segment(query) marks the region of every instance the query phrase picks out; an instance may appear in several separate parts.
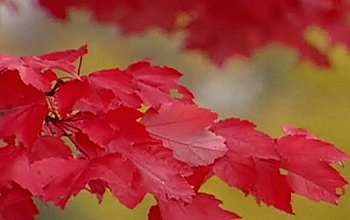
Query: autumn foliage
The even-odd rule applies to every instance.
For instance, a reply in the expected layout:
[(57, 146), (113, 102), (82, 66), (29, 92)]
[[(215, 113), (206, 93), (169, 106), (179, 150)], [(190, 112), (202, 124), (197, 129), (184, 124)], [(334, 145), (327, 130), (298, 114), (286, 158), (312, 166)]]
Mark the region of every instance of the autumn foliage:
[(259, 49), (271, 44), (282, 44), (298, 50), (300, 55), (300, 60), (311, 61), (321, 66), (330, 66), (330, 61), (326, 51), (316, 47), (305, 39), (306, 30), (311, 27), (319, 27), (327, 33), (331, 45), (344, 44), (350, 49), (350, 26), (347, 18), (350, 13), (350, 3), (346, 0), (223, 0), (132, 0), (101, 0), (97, 1), (81, 0), (60, 1), (54, 0), (38, 0), (39, 5), (45, 8), (56, 18), (65, 20), (69, 19), (69, 12), (71, 8), (87, 10), (95, 21), (104, 23), (115, 24), (120, 27), (123, 34), (140, 33), (152, 27), (160, 28), (169, 34), (179, 30), (186, 30), (185, 48), (198, 50), (206, 53), (210, 59), (220, 65), (232, 55), (239, 55), (250, 57)]
[(32, 197), (40, 198), (45, 203), (52, 202), (63, 209), (68, 200), (83, 190), (87, 190), (101, 201), (107, 188), (125, 206), (132, 209), (140, 204), (146, 194), (150, 192), (155, 198), (158, 204), (150, 208), (149, 220), (185, 220), (189, 218), (197, 220), (225, 220), (239, 218), (236, 214), (220, 208), (221, 201), (212, 195), (200, 191), (201, 186), (212, 176), (218, 176), (230, 186), (254, 197), (258, 203), (262, 202), (288, 213), (292, 213), (291, 194), (298, 194), (315, 201), (325, 201), (336, 205), (347, 182), (330, 164), (350, 159), (350, 157), (331, 144), (317, 138), (302, 128), (284, 127), (285, 136), (275, 139), (255, 129), (255, 125), (250, 122), (235, 118), (218, 121), (218, 114), (195, 105), (193, 94), (185, 87), (177, 84), (181, 74), (173, 68), (153, 66), (146, 60), (131, 65), (124, 70), (118, 69), (102, 70), (81, 76), (79, 63), (74, 63), (87, 53), (87, 46), (76, 49), (30, 57), (0, 56), (0, 220), (31, 220), (38, 212)]

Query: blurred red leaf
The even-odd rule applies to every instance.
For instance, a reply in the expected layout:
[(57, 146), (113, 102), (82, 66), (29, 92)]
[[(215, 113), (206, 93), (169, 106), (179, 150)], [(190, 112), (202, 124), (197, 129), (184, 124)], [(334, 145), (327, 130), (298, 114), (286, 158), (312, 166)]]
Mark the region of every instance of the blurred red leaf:
[(349, 49), (350, 43), (348, 37), (350, 30), (348, 23), (348, 15), (350, 11), (350, 3), (345, 0), (321, 0), (317, 1), (301, 0), (269, 0), (265, 1), (253, 0), (221, 0), (165, 1), (139, 0), (133, 1), (121, 0), (113, 1), (107, 0), (97, 1), (82, 1), (78, 0), (70, 1), (39, 0), (40, 5), (49, 11), (55, 17), (61, 19), (68, 19), (68, 11), (72, 8), (83, 9), (91, 12), (94, 20), (99, 22), (115, 24), (121, 27), (123, 34), (140, 33), (151, 27), (158, 27), (168, 32), (173, 32), (179, 30), (184, 30), (188, 32), (184, 48), (204, 51), (211, 60), (220, 65), (233, 55), (242, 55), (246, 57), (251, 57), (255, 51), (270, 44), (279, 43), (294, 48), (299, 51), (301, 60), (309, 60), (321, 66), (330, 66), (330, 61), (326, 51), (322, 51), (307, 41), (304, 36), (307, 29), (314, 26), (322, 28), (329, 35), (331, 44), (345, 44)]

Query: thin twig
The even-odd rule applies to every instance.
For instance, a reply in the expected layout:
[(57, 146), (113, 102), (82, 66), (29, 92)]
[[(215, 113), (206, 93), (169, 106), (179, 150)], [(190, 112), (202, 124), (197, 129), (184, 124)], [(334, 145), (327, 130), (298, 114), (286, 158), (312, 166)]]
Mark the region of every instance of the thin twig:
[(78, 72), (78, 76), (80, 76), (80, 73), (82, 64), (83, 56), (81, 56), (79, 61)]
[(64, 83), (64, 81), (60, 79), (58, 79), (56, 83), (52, 89), (50, 91), (46, 92), (45, 93), (46, 96), (54, 96), (56, 91), (60, 85)]

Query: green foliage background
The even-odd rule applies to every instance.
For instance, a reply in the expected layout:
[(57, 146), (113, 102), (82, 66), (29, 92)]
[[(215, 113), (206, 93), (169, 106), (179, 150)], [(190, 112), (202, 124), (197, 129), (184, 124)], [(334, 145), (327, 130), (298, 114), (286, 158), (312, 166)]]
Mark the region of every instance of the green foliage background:
[[(234, 57), (220, 68), (210, 63), (206, 57), (198, 52), (184, 52), (181, 47), (185, 33), (179, 33), (169, 36), (156, 29), (148, 31), (141, 35), (121, 39), (117, 29), (113, 27), (94, 24), (89, 21), (89, 15), (82, 12), (72, 12), (72, 23), (61, 23), (47, 19), (46, 15), (24, 4), (17, 14), (0, 7), (0, 53), (6, 54), (27, 55), (46, 53), (51, 51), (74, 48), (84, 44), (89, 44), (90, 53), (83, 61), (83, 72), (87, 73), (94, 70), (118, 67), (123, 68), (135, 61), (151, 57), (154, 64), (172, 66), (184, 73), (183, 81), (197, 96), (197, 101), (203, 106), (219, 112), (222, 117), (234, 116), (248, 119), (257, 124), (259, 129), (276, 137), (282, 134), (281, 127), (287, 125), (305, 127), (320, 138), (336, 144), (342, 149), (350, 153), (350, 54), (342, 45), (329, 45), (327, 37), (319, 29), (311, 28), (306, 37), (320, 48), (328, 52), (332, 60), (332, 68), (322, 69), (306, 62), (299, 63), (297, 51), (278, 45), (273, 45), (261, 50), (250, 60)], [(297, 220), (317, 220), (350, 219), (350, 193), (341, 199), (338, 207), (323, 203), (315, 203), (299, 196), (292, 197), (296, 216), (289, 215), (264, 205), (258, 206), (252, 197), (245, 198), (243, 194), (229, 187), (214, 177), (203, 187), (203, 191), (211, 192), (224, 202), (224, 207), (237, 213), (247, 220), (272, 220), (276, 219)], [(66, 220), (95, 220), (99, 219), (110, 220), (147, 219), (148, 207), (155, 202), (151, 196), (147, 196), (143, 203), (134, 210), (128, 210), (108, 193), (100, 206), (95, 198), (84, 191), (69, 202), (64, 212), (50, 205), (46, 206), (38, 201), (42, 213), (37, 219)], [(350, 163), (345, 163), (345, 169), (339, 168), (345, 176), (350, 181)]]

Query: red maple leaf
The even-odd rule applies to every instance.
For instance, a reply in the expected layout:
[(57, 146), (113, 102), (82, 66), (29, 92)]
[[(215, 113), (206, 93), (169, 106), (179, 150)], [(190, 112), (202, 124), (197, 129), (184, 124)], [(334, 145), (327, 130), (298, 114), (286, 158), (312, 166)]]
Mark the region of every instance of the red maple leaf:
[(42, 189), (41, 196), (44, 201), (51, 201), (63, 208), (70, 197), (75, 195), (84, 188), (87, 183), (91, 180), (99, 179), (107, 182), (109, 187), (113, 189), (115, 188), (131, 186), (133, 171), (133, 166), (118, 154), (110, 154), (105, 156), (96, 158), (90, 161), (88, 161), (81, 159), (69, 159), (69, 160), (58, 158), (50, 158), (35, 162), (31, 166), (32, 174)]
[(189, 202), (194, 194), (192, 189), (183, 176), (188, 175), (189, 169), (186, 165), (181, 163), (173, 158), (170, 151), (159, 146), (152, 146), (144, 145), (142, 146), (134, 147), (130, 149), (130, 152), (125, 152), (124, 155), (135, 164), (138, 170), (140, 178), (138, 181), (142, 188), (156, 196), (165, 200), (170, 199), (174, 199)]
[(63, 141), (62, 139), (56, 137), (48, 136), (41, 136), (36, 139), (30, 151), (29, 159), (32, 162), (46, 158), (54, 157), (68, 159), (73, 157), (71, 150)]
[(136, 92), (138, 93), (144, 104), (148, 105), (155, 108), (159, 108), (162, 103), (166, 103), (173, 102), (175, 98), (171, 95), (171, 89), (175, 90), (180, 93), (182, 97), (175, 100), (177, 100), (186, 103), (193, 103), (192, 99), (194, 98), (193, 94), (185, 87), (177, 83), (177, 82), (183, 74), (172, 68), (168, 67), (151, 66), (150, 62), (144, 61), (130, 65), (127, 69), (126, 72), (134, 77), (137, 88)]
[[(52, 201), (63, 209), (69, 199), (85, 189), (96, 195), (100, 203), (107, 188), (128, 208), (135, 208), (148, 192), (156, 197), (159, 205), (152, 207), (148, 218), (153, 220), (188, 219), (224, 220), (239, 217), (218, 207), (222, 202), (211, 195), (198, 192), (200, 188), (210, 177), (216, 175), (232, 186), (240, 189), (247, 194), (251, 194), (258, 200), (292, 214), (291, 193), (301, 194), (315, 201), (325, 201), (335, 204), (342, 193), (338, 192), (348, 183), (330, 164), (350, 159), (347, 155), (331, 144), (320, 140), (304, 129), (285, 127), (286, 136), (276, 139), (256, 130), (254, 124), (238, 119), (232, 119), (216, 122), (217, 114), (197, 106), (193, 101), (193, 96), (186, 88), (179, 85), (177, 81), (181, 74), (172, 68), (152, 66), (147, 62), (139, 62), (124, 70), (115, 69), (98, 71), (86, 76), (58, 77), (50, 67), (66, 65), (73, 67), (71, 62), (86, 53), (86, 47), (75, 50), (70, 50), (37, 57), (27, 57), (27, 60), (40, 60), (45, 71), (28, 74), (38, 70), (37, 64), (21, 66), (20, 58), (10, 58), (11, 68), (5, 67), (0, 73), (0, 218), (5, 220), (32, 219), (38, 212), (32, 200), (34, 196), (45, 202)], [(47, 76), (50, 82), (49, 90), (43, 90), (22, 78), (23, 72), (36, 81), (41, 81), (41, 76)], [(176, 89), (184, 95), (181, 100), (171, 96), (170, 89)], [(150, 108), (143, 114), (139, 107), (146, 103)]]
[(149, 215), (149, 220), (170, 220), (174, 219), (179, 220), (185, 220), (190, 217), (195, 220), (223, 220), (236, 219), (241, 217), (228, 211), (221, 209), (219, 206), (222, 202), (211, 195), (203, 193), (199, 193), (194, 197), (192, 202), (189, 204), (180, 201), (168, 200), (158, 200), (158, 205), (151, 208)]
[[(291, 194), (295, 193), (307, 196), (311, 199), (318, 201), (324, 200), (335, 204), (340, 195), (335, 190), (342, 189), (347, 182), (342, 178), (336, 170), (328, 164), (350, 159), (350, 157), (330, 144), (315, 139), (311, 139), (306, 135), (289, 135), (274, 141), (266, 135), (260, 132), (255, 130), (255, 125), (249, 122), (236, 119), (228, 119), (215, 124), (211, 129), (216, 133), (224, 137), (229, 150), (227, 154), (215, 163), (213, 169), (214, 173), (232, 186), (240, 189), (247, 194), (252, 194), (258, 202), (262, 201), (268, 205), (272, 205), (287, 212), (292, 213), (291, 200)], [(280, 169), (284, 169), (288, 174), (283, 174)]]
[(73, 75), (74, 76), (78, 76), (78, 73), (76, 72), (75, 67), (72, 63), (77, 59), (87, 53), (87, 47), (83, 46), (77, 50), (72, 50), (39, 56), (23, 57), (17, 57), (5, 55), (0, 55), (0, 70), (17, 70), (19, 73), (21, 78), (25, 84), (29, 85), (29, 84), (42, 91), (47, 92), (51, 89), (51, 83), (55, 78), (55, 76), (52, 76), (52, 72), (47, 72), (48, 69), (56, 69), (64, 71)]
[(194, 193), (181, 174), (187, 173), (188, 167), (172, 158), (171, 152), (159, 145), (159, 142), (151, 138), (144, 127), (136, 121), (142, 115), (140, 112), (127, 108), (119, 108), (107, 113), (103, 120), (95, 120), (87, 122), (83, 130), (95, 143), (105, 147), (110, 151), (120, 152), (124, 157), (129, 159), (134, 164), (138, 171), (140, 181), (145, 193), (150, 192), (163, 198), (171, 198), (182, 199), (188, 201)]
[(36, 138), (41, 130), (44, 119), (48, 112), (48, 108), (44, 94), (39, 91), (32, 86), (28, 86), (23, 83), (17, 71), (10, 71), (6, 70), (0, 74), (0, 111), (2, 111), (2, 115), (0, 118), (0, 138), (3, 138), (7, 136), (16, 135), (26, 146), (30, 146)]
[[(343, 194), (344, 186), (348, 183), (329, 163), (339, 163), (344, 160), (350, 160), (350, 157), (338, 149), (333, 145), (319, 140), (306, 138), (308, 137), (304, 135), (288, 135), (277, 140), (277, 147), (281, 157), (279, 166), (288, 171), (287, 178), (289, 184), (295, 193), (303, 195), (315, 201), (325, 201), (336, 204), (338, 199)], [(342, 192), (338, 192), (337, 189), (342, 189)]]
[(226, 153), (227, 149), (224, 143), (224, 139), (207, 130), (206, 127), (210, 126), (217, 117), (217, 114), (205, 109), (200, 108), (195, 105), (189, 105), (178, 103), (172, 104), (163, 104), (160, 108), (158, 112), (150, 111), (142, 118), (142, 122), (146, 127), (148, 132), (154, 137), (163, 141), (164, 146), (173, 150), (174, 157), (193, 166), (205, 165), (212, 164), (216, 158), (223, 156)]
[(150, 136), (147, 132), (144, 126), (138, 122), (139, 119), (143, 114), (139, 111), (135, 109), (124, 107), (120, 107), (109, 111), (101, 117), (95, 117), (85, 121), (83, 125), (82, 131), (89, 136), (90, 139), (95, 143), (106, 148), (111, 151), (123, 151), (125, 145), (126, 146), (135, 145), (146, 142), (156, 142)]
[[(149, 62), (139, 62), (128, 67), (125, 71), (117, 69), (106, 70), (94, 72), (86, 76), (83, 76), (79, 79), (64, 83), (59, 89), (56, 95), (59, 107), (59, 111), (63, 116), (75, 109), (97, 113), (106, 112), (121, 105), (136, 108), (142, 103), (158, 108), (161, 103), (174, 102), (179, 101), (188, 103), (192, 103), (193, 95), (189, 90), (177, 83), (182, 74), (171, 68), (165, 67), (151, 66)], [(175, 89), (184, 97), (178, 99), (172, 96), (171, 91)]]
[(32, 178), (30, 174), (30, 165), (27, 152), (22, 148), (10, 145), (0, 149), (0, 169), (1, 167), (0, 186), (8, 187), (13, 181), (19, 184), (24, 188), (29, 190), (36, 194), (37, 190), (35, 183)]
[(13, 183), (8, 186), (0, 188), (0, 219), (19, 220), (33, 220), (35, 215), (40, 214), (34, 203), (32, 197), (31, 193), (26, 190), (22, 188), (16, 183)]
[(192, 167), (192, 173), (191, 175), (186, 177), (186, 179), (190, 185), (192, 185), (195, 192), (199, 192), (198, 191), (203, 184), (210, 178), (213, 176), (212, 167), (212, 165), (207, 165), (209, 166)]
[[(273, 140), (265, 134), (255, 130), (255, 125), (249, 122), (236, 119), (228, 119), (217, 123), (210, 129), (215, 133), (220, 135), (226, 139), (226, 143), (229, 149), (226, 155), (214, 163), (213, 172), (230, 185), (241, 190), (246, 194), (252, 194), (258, 202), (262, 201), (268, 205), (272, 205), (287, 212), (292, 213), (291, 200), (292, 188), (288, 186), (286, 178), (279, 173), (278, 167), (274, 165), (274, 160), (278, 160), (278, 155)], [(274, 190), (278, 187), (278, 191)]]
[(66, 83), (60, 87), (57, 93), (57, 99), (61, 114), (65, 115), (73, 109), (78, 109), (83, 111), (100, 112), (105, 112), (111, 109), (113, 109), (121, 105), (133, 107), (139, 107), (141, 103), (140, 99), (133, 89), (133, 77), (123, 71), (116, 69), (112, 70), (107, 70), (95, 72), (80, 78), (83, 80), (75, 80)]

